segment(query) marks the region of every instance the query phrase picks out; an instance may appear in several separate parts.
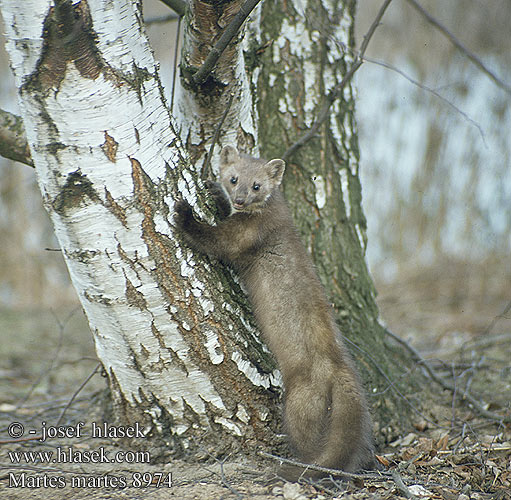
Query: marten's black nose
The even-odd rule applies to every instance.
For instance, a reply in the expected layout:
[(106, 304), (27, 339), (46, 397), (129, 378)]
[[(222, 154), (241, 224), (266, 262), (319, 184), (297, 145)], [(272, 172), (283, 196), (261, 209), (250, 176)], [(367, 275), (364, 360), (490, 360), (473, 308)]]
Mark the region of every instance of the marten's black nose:
[(244, 205), (245, 201), (245, 199), (241, 198), (235, 198), (234, 203), (235, 206), (239, 206), (240, 207)]

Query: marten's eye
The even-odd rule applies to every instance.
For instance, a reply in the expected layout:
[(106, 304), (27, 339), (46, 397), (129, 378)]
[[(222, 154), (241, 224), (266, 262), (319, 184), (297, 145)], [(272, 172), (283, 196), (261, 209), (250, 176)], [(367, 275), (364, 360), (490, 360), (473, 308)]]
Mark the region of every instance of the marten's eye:
[(258, 191), (260, 188), (260, 184), (254, 183), (253, 188), (254, 191)]
[(232, 176), (230, 180), (231, 184), (233, 184), (233, 185), (237, 183), (238, 179), (237, 177), (233, 176)]

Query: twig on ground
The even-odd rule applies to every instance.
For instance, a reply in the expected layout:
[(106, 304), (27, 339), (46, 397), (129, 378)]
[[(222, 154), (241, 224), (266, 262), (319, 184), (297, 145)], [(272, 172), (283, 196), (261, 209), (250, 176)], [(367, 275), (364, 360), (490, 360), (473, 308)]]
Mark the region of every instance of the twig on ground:
[(230, 42), (238, 32), (239, 29), (245, 20), (258, 3), (261, 0), (246, 0), (228, 26), (226, 27), (217, 43), (213, 47), (201, 66), (193, 76), (193, 81), (199, 85), (203, 83), (214, 68), (214, 66)]
[(260, 450), (259, 455), (282, 463), (294, 466), (308, 470), (320, 472), (329, 475), (351, 479), (380, 479), (384, 476), (388, 476), (389, 474), (384, 472), (368, 473), (351, 473), (336, 469), (327, 468), (312, 464), (309, 464), (275, 455)]
[(394, 469), (391, 474), (393, 480), (396, 485), (397, 488), (401, 494), (407, 498), (415, 498), (415, 497), (404, 483), (402, 478), (398, 471)]
[[(472, 339), (467, 341), (462, 345), (462, 349), (472, 349), (485, 348), (489, 346), (496, 346), (502, 344), (507, 344), (511, 343), (511, 333), (507, 333), (499, 334), (488, 336), (488, 333), (483, 333), (484, 337), (482, 338)], [(500, 315), (495, 318), (506, 318), (502, 315)]]
[(452, 451), (453, 454), (456, 454), (463, 443), (466, 439), (467, 437), (466, 431), (467, 427), (467, 423), (463, 422), (460, 438), (455, 445), (454, 449)]
[(214, 474), (219, 475), (223, 486), (233, 493), (237, 498), (241, 500), (243, 499), (243, 495), (232, 486), (230, 484), (227, 480), (225, 476), (224, 465), (229, 456), (227, 456), (224, 460), (220, 460), (203, 447), (199, 446), (200, 449), (217, 463), (219, 464), (220, 468), (220, 475), (215, 471), (208, 469), (206, 469)]
[(451, 364), (451, 371), (453, 383), (453, 388), (451, 402), (451, 427), (454, 427), (454, 424), (456, 420), (456, 405), (457, 397), (458, 393), (457, 378), (454, 366), (455, 365)]
[(224, 486), (236, 496), (239, 500), (243, 500), (243, 495), (240, 494), (227, 480), (225, 476), (224, 469), (224, 465), (225, 459), (224, 461), (220, 461), (216, 459), (219, 462), (221, 475), (221, 481)]
[[(487, 452), (484, 455), (482, 461), (485, 465), (488, 460), (490, 460), (490, 455), (492, 451), (492, 448), (494, 451), (494, 445), (496, 441), (497, 436), (504, 426), (503, 427), (502, 421), (499, 425), (497, 430), (494, 435), (490, 444), (489, 444)], [(504, 446), (503, 449), (501, 447), (500, 451), (502, 451), (506, 449), (511, 449), (511, 447), (508, 447)]]
[(405, 0), (413, 7), (431, 24), (439, 30), (442, 34), (448, 38), (451, 43), (471, 61), (482, 71), (490, 77), (497, 85), (511, 95), (511, 87), (500, 78), (493, 72), (472, 52), (460, 41), (439, 21), (423, 8), (421, 4), (415, 0)]
[(511, 423), (511, 416), (502, 416), (490, 411), (486, 410), (478, 400), (468, 392), (464, 393), (460, 393), (456, 391), (456, 387), (437, 374), (425, 359), (409, 344), (404, 340), (387, 329), (386, 334), (392, 338), (410, 352), (415, 360), (423, 366), (430, 378), (444, 389), (451, 391), (455, 395), (457, 400), (463, 403), (471, 405), (474, 410), (482, 417), (500, 422)]
[(337, 494), (340, 492), (345, 491), (347, 490), (347, 486), (346, 483), (339, 482), (339, 480), (334, 479), (331, 475), (329, 479), (331, 481), (333, 485), (337, 488), (338, 491), (334, 491), (331, 493), (336, 494)]
[(82, 383), (72, 396), (62, 411), (57, 421), (56, 426), (58, 427), (63, 419), (64, 415), (77, 396), (86, 385), (102, 366), (99, 362), (95, 368)]
[(320, 127), (329, 116), (333, 103), (339, 98), (344, 88), (358, 69), (363, 64), (364, 56), (370, 41), (380, 23), (385, 12), (392, 0), (385, 0), (372, 24), (367, 32), (364, 36), (360, 51), (356, 54), (353, 62), (341, 81), (329, 92), (321, 109), (317, 117), (311, 127), (306, 133), (287, 149), (283, 156), (285, 161), (301, 147), (316, 135)]
[(16, 438), (8, 440), (0, 440), (0, 445), (5, 444), (21, 443), (24, 442), (40, 440), (43, 437), (40, 435), (36, 436), (35, 436)]

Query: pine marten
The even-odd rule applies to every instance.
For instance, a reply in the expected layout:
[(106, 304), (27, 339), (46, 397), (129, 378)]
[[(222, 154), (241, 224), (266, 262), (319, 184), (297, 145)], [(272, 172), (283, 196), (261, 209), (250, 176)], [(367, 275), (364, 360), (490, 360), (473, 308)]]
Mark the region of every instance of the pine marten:
[(222, 149), (220, 157), (220, 183), (208, 181), (208, 188), (224, 218), (215, 226), (198, 222), (193, 217), (190, 205), (184, 200), (177, 203), (175, 221), (186, 243), (193, 249), (222, 261), (238, 272), (250, 299), (258, 326), (276, 359), (283, 378), (285, 396), (284, 413), (285, 430), (299, 459), (304, 462), (351, 472), (372, 466), (374, 457), (371, 422), (365, 399), (356, 371), (335, 324), (330, 306), (311, 260), (299, 238), (289, 210), (279, 189), (286, 165), (280, 158), (267, 161), (239, 154), (235, 147), (227, 146)]

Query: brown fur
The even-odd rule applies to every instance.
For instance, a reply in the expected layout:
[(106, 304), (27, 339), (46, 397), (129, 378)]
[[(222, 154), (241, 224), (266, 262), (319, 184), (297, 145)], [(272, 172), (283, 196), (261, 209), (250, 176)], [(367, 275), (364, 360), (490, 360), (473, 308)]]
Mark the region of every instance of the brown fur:
[(371, 466), (373, 461), (373, 448), (370, 417), (356, 372), (333, 319), (330, 307), (311, 260), (297, 234), (288, 208), (279, 189), (285, 166), (282, 160), (265, 161), (239, 155), (235, 148), (227, 146), (221, 152), (221, 183), (209, 183), (209, 189), (216, 199), (220, 211), (227, 217), (215, 227), (200, 223), (193, 218), (190, 206), (184, 201), (177, 205), (176, 222), (188, 244), (194, 249), (219, 259), (233, 267), (240, 275), (249, 296), (258, 325), (277, 361), (283, 377), (285, 392), (284, 422), (292, 445), (301, 461), (326, 467), (354, 471)]

